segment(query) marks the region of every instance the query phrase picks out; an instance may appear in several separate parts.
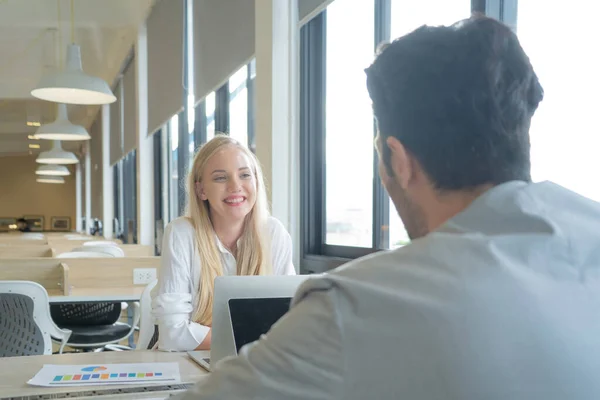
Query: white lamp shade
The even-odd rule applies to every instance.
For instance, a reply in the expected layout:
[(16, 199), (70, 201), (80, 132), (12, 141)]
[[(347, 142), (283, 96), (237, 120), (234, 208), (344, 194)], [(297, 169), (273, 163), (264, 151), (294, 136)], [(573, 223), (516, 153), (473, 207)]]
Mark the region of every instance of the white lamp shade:
[(70, 175), (69, 169), (63, 165), (49, 164), (47, 165), (41, 165), (36, 171), (36, 175), (51, 176), (66, 176)]
[(39, 183), (46, 183), (63, 184), (65, 183), (64, 178), (57, 176), (41, 176), (35, 180)]
[(66, 104), (58, 104), (57, 118), (55, 122), (41, 126), (36, 132), (34, 136), (39, 139), (54, 140), (89, 140), (91, 137), (83, 126), (72, 124), (68, 119), (67, 108)]
[(40, 99), (59, 103), (89, 105), (100, 105), (113, 103), (116, 99), (109, 86), (105, 81), (99, 78), (88, 75), (83, 72), (82, 67), (80, 47), (74, 44), (70, 44), (67, 49), (67, 59), (66, 70), (57, 72), (44, 76), (36, 88), (31, 91), (32, 96)]
[(42, 152), (39, 154), (36, 160), (37, 163), (46, 164), (75, 164), (79, 162), (77, 158), (74, 153), (63, 151), (60, 141), (55, 141), (52, 149), (48, 151)]

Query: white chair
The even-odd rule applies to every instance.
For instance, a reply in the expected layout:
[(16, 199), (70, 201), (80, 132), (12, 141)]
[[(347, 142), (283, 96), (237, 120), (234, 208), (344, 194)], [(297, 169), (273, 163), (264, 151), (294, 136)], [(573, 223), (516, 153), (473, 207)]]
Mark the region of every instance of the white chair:
[(125, 257), (125, 253), (121, 248), (117, 246), (105, 245), (100, 245), (98, 246), (83, 246), (77, 247), (71, 250), (73, 252), (93, 252), (109, 254), (113, 257)]
[(0, 281), (0, 331), (0, 357), (52, 354), (52, 338), (60, 340), (59, 354), (62, 352), (71, 334), (70, 330), (58, 328), (52, 320), (49, 309), (49, 300), (47, 292), (40, 284), (29, 281)]
[(109, 258), (113, 258), (114, 256), (110, 254), (106, 253), (98, 252), (87, 251), (89, 252), (65, 252), (60, 254), (55, 257), (58, 258)]
[[(133, 302), (128, 313), (131, 317), (131, 324), (120, 323), (118, 320), (122, 311), (128, 308), (128, 303), (124, 302), (119, 303), (113, 302), (98, 302), (94, 303), (65, 303), (51, 306), (53, 319), (60, 325), (71, 328), (73, 333), (68, 345), (73, 348), (78, 349), (101, 351), (105, 349), (114, 351), (131, 350), (130, 347), (117, 345), (116, 343), (131, 337), (140, 321), (139, 303)], [(102, 252), (98, 251), (112, 246), (100, 246), (96, 247), (82, 246), (70, 252), (60, 254), (56, 258), (115, 258), (115, 253)], [(117, 247), (116, 250), (123, 250)]]
[(152, 310), (151, 297), (151, 292), (156, 285), (158, 281), (156, 279), (146, 286), (141, 296), (140, 303), (140, 312), (139, 331), (138, 340), (136, 344), (136, 350), (147, 350), (154, 334), (155, 330), (155, 325), (151, 314)]
[(98, 240), (96, 241), (88, 241), (83, 243), (83, 246), (113, 246), (118, 247), (118, 244), (115, 242), (107, 240)]

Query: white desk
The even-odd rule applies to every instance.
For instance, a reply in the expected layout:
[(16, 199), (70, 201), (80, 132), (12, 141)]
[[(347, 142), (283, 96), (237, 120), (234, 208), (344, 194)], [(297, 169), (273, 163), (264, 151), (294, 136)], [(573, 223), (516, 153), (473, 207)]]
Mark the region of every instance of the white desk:
[(62, 294), (59, 290), (48, 290), (50, 304), (51, 303), (66, 303), (89, 302), (126, 302), (139, 301), (145, 286), (132, 286), (128, 287), (124, 287), (88, 288), (72, 288), (70, 294), (66, 296)]
[[(53, 388), (30, 386), (26, 382), (38, 372), (44, 364), (69, 364), (73, 365), (82, 364), (136, 363), (161, 362), (178, 362), (182, 383), (195, 383), (208, 373), (190, 359), (187, 353), (171, 353), (155, 351), (126, 351), (119, 352), (80, 353), (57, 355), (0, 358), (0, 399), (35, 395), (65, 393), (75, 393), (83, 391), (126, 388), (136, 387), (131, 385), (104, 385), (80, 387), (67, 387)], [(127, 398), (161, 397), (161, 394), (148, 392), (137, 395), (128, 394)], [(147, 383), (141, 387), (148, 387)]]

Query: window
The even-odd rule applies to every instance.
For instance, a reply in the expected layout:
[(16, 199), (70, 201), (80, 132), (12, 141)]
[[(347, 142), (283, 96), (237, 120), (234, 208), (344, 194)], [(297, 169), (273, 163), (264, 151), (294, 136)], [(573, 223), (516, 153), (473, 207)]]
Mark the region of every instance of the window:
[(188, 111), (187, 115), (188, 119), (188, 141), (189, 157), (188, 159), (189, 163), (189, 169), (192, 166), (194, 158), (196, 147), (195, 148), (194, 134), (195, 120), (194, 103), (195, 99), (193, 93), (188, 96), (188, 104), (187, 102)]
[(229, 135), (246, 146), (248, 145), (248, 91), (247, 87), (248, 71), (248, 66), (244, 66), (237, 71), (229, 80)]
[(123, 184), (122, 188), (123, 200), (123, 219), (124, 223), (123, 230), (123, 239), (124, 243), (131, 244), (137, 243), (137, 166), (136, 164), (137, 150), (134, 150), (129, 153), (121, 160), (122, 172), (122, 180)]
[(169, 181), (169, 220), (173, 220), (179, 216), (179, 185), (178, 162), (179, 122), (179, 115), (174, 115), (167, 125), (170, 152), (169, 153), (168, 171)]
[(373, 116), (371, 110), (371, 102), (366, 88), (364, 68), (372, 62), (374, 53), (374, 2), (366, 0), (336, 0), (327, 9), (326, 38), (326, 182), (326, 244), (347, 246), (372, 247), (373, 225), (373, 192), (369, 189), (373, 184)]
[(375, 134), (371, 103), (366, 87), (365, 68), (373, 62), (376, 46), (380, 43), (407, 33), (424, 24), (434, 25), (449, 24), (468, 17), (471, 13), (471, 6), (480, 11), (483, 2), (471, 0), (336, 0), (322, 12), (302, 27), (300, 35), (300, 106), (301, 176), (302, 272), (321, 272), (340, 265), (344, 260), (358, 257), (381, 249), (397, 247), (408, 242), (408, 237), (394, 207), (385, 193), (379, 180), (373, 142)]
[[(533, 118), (530, 130), (531, 144), (532, 179), (536, 181), (550, 180), (596, 201), (600, 201), (600, 187), (597, 183), (597, 172), (600, 168), (600, 160), (597, 156), (600, 126), (597, 115), (600, 105), (600, 98), (596, 95), (600, 90), (600, 61), (595, 50), (600, 31), (593, 12), (578, 13), (577, 19), (565, 19), (565, 4), (536, 0), (518, 1), (517, 33), (523, 48), (529, 57), (544, 89), (544, 98)], [(590, 1), (574, 0), (568, 6), (581, 10), (590, 10)], [(560, 21), (560, 29), (556, 26), (556, 21)]]
[(206, 141), (211, 140), (215, 135), (215, 123), (216, 101), (216, 96), (215, 92), (211, 92), (206, 98), (204, 102), (205, 102), (205, 111), (207, 128), (206, 135)]
[(408, 33), (423, 25), (437, 26), (440, 25), (450, 25), (458, 21), (469, 17), (471, 13), (471, 0), (391, 0), (391, 39), (395, 39)]

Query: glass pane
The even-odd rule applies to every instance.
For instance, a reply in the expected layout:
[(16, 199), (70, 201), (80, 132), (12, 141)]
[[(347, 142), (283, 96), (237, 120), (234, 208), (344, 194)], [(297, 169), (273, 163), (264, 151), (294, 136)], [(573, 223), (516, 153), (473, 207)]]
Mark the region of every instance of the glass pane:
[(371, 189), (373, 184), (373, 116), (371, 110), (371, 102), (366, 89), (364, 68), (373, 61), (374, 51), (374, 2), (365, 0), (336, 0), (327, 8), (326, 113), (326, 244), (366, 247), (372, 247), (373, 203), (373, 193)]
[(195, 152), (194, 134), (195, 118), (195, 111), (194, 106), (195, 98), (193, 94), (188, 94), (188, 102), (187, 106), (188, 110), (188, 139), (189, 147), (188, 145), (189, 151), (189, 166), (191, 169)]
[(170, 220), (171, 220), (179, 216), (178, 209), (178, 187), (179, 183), (178, 170), (178, 134), (179, 130), (178, 123), (178, 115), (174, 115), (169, 122), (169, 140), (170, 144), (169, 171), (170, 180), (169, 187), (169, 198)]
[(243, 86), (240, 86), (235, 92), (231, 93), (229, 107), (230, 129), (230, 136), (246, 146), (248, 145), (248, 92), (244, 81)]
[[(600, 134), (600, 123), (597, 116), (600, 109), (600, 98), (597, 94), (600, 90), (600, 60), (597, 49), (600, 27), (593, 12), (579, 12), (576, 19), (565, 18), (565, 4), (538, 0), (528, 0), (518, 2), (518, 26), (517, 31), (521, 44), (529, 57), (544, 89), (544, 98), (533, 118), (530, 130), (531, 144), (532, 178), (535, 182), (549, 180), (600, 202), (600, 186), (597, 182), (597, 173), (600, 169), (600, 160), (597, 156)], [(567, 5), (573, 10), (589, 10), (591, 4), (590, 0), (574, 0)], [(555, 24), (560, 20), (560, 28)]]
[[(450, 25), (458, 21), (469, 17), (471, 13), (471, 0), (422, 0), (417, 2), (412, 0), (391, 0), (391, 38), (394, 39), (404, 35), (423, 25)], [(389, 238), (390, 248), (398, 247), (408, 243), (409, 239), (403, 224), (393, 204), (390, 199), (389, 224)]]
[(429, 25), (433, 26), (444, 25), (450, 25), (460, 20), (471, 17), (471, 0), (421, 0), (417, 1), (411, 0), (391, 0), (391, 38), (394, 39), (404, 35), (423, 25)]
[(245, 65), (235, 72), (233, 76), (230, 77), (229, 82), (229, 90), (230, 94), (235, 93), (235, 92), (239, 87), (244, 86), (245, 86), (246, 81), (248, 72), (247, 71), (247, 66)]
[(205, 99), (205, 109), (207, 125), (207, 141), (211, 140), (215, 135), (215, 117), (216, 99), (215, 92), (211, 92)]

